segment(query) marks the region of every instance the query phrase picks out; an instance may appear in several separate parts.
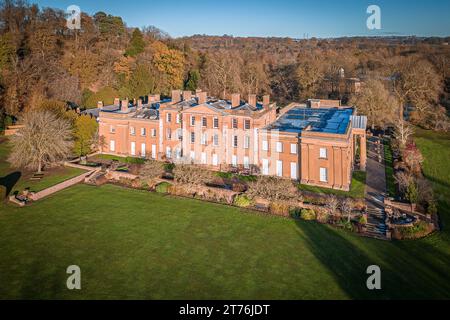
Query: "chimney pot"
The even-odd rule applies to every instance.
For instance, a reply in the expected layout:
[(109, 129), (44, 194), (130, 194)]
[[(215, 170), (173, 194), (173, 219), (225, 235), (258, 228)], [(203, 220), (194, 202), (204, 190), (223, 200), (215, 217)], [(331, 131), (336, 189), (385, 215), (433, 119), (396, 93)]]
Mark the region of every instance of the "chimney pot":
[(180, 102), (181, 98), (181, 90), (172, 90), (172, 104), (179, 102)]
[(121, 110), (122, 112), (126, 112), (128, 111), (129, 101), (127, 100), (122, 100), (121, 105)]
[(231, 102), (232, 106), (232, 108), (237, 107), (240, 105), (240, 94), (234, 93), (236, 94), (232, 94)]
[(192, 92), (190, 91), (183, 91), (183, 101), (187, 101), (191, 99), (192, 97)]
[(263, 98), (263, 104), (264, 108), (268, 108), (270, 104), (270, 95), (264, 95)]
[(198, 94), (197, 92), (198, 104), (203, 104), (207, 102), (207, 92), (199, 92)]
[(249, 105), (254, 106), (252, 107), (256, 107), (257, 99), (256, 94), (249, 94), (248, 101)]

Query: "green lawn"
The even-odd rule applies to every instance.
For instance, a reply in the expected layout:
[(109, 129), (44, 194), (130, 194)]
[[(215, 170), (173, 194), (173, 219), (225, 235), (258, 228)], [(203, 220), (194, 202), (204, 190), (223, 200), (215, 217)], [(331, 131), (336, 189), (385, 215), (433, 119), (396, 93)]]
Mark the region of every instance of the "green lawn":
[(12, 193), (17, 191), (20, 192), (27, 188), (34, 192), (38, 192), (42, 190), (79, 175), (86, 171), (76, 168), (64, 167), (54, 168), (44, 172), (44, 178), (38, 181), (34, 181), (30, 180), (34, 172), (29, 171), (23, 171), (11, 168), (9, 163), (7, 161), (7, 155), (10, 151), (11, 148), (6, 139), (4, 137), (0, 142), (0, 184), (7, 186), (8, 190)]
[(450, 222), (450, 133), (437, 133), (417, 128), (416, 129), (415, 140), (417, 145), (424, 157), (423, 172), (427, 179), (432, 182), (434, 189), (439, 201), (439, 212), (440, 210), (444, 227), (449, 226)]
[(130, 163), (143, 164), (145, 161), (146, 160), (142, 158), (132, 157), (124, 157), (115, 155), (103, 154), (98, 154), (89, 159), (91, 161), (95, 161), (95, 159), (106, 160), (113, 160), (117, 161), (121, 163)]
[[(365, 238), (324, 225), (250, 213), (237, 208), (134, 190), (108, 185), (97, 187), (78, 185), (24, 208), (5, 205), (0, 206), (0, 298), (57, 299), (209, 299), (402, 299), (413, 298), (450, 299), (450, 234), (448, 228), (419, 241), (386, 242)], [(425, 136), (418, 137), (418, 144), (427, 159), (425, 169), (427, 176), (435, 180), (436, 191), (441, 195), (440, 208), (445, 227), (449, 219), (449, 177), (448, 162), (449, 142), (445, 137)], [(366, 289), (366, 267), (373, 264), (380, 265), (382, 272), (382, 290), (374, 292)], [(66, 289), (66, 268), (73, 264), (81, 266), (82, 291), (70, 291)], [(439, 146), (440, 152), (433, 152)]]
[(355, 171), (353, 174), (351, 187), (349, 192), (344, 191), (318, 187), (314, 186), (300, 184), (299, 187), (300, 190), (323, 194), (334, 194), (338, 196), (346, 196), (358, 199), (364, 198), (365, 194), (366, 173), (361, 171)]

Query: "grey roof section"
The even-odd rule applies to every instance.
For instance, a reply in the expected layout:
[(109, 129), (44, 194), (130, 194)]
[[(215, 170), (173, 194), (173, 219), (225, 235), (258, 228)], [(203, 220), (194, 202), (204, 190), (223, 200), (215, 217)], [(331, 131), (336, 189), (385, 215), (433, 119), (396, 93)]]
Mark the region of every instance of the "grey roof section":
[(159, 111), (155, 109), (151, 108), (142, 108), (144, 109), (139, 109), (133, 117), (134, 118), (138, 119), (157, 120), (159, 119)]
[(352, 125), (352, 127), (356, 129), (361, 129), (366, 130), (367, 128), (367, 116), (351, 116), (350, 121), (351, 119)]
[(351, 117), (353, 113), (353, 108), (307, 108), (303, 106), (297, 106), (288, 111), (272, 124), (266, 127), (267, 130), (276, 130), (283, 132), (301, 133), (303, 131), (336, 134), (345, 134), (349, 125)]
[[(100, 109), (101, 108), (92, 108), (94, 109), (89, 109), (82, 111), (82, 114), (86, 115), (90, 115), (97, 118), (99, 117)], [(113, 105), (109, 105), (111, 106), (104, 106), (102, 109), (102, 111), (107, 111), (112, 112), (117, 111), (121, 108), (120, 107)]]

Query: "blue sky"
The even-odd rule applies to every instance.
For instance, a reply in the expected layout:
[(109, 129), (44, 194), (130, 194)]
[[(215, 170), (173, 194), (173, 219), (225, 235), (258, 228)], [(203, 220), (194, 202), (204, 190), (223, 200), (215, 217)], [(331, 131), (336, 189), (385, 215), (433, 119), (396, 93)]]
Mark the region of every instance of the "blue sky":
[[(307, 34), (311, 37), (329, 37), (371, 35), (391, 35), (450, 36), (450, 0), (305, 0), (220, 0), (171, 0), (130, 0), (126, 1), (104, 0), (29, 0), (30, 3), (36, 3), (41, 7), (55, 7), (64, 9), (73, 4), (77, 5), (85, 12), (92, 14), (99, 11), (121, 16), (130, 27), (141, 27), (147, 25), (154, 25), (164, 30), (174, 37), (197, 34), (247, 36), (273, 36), (302, 38)], [(373, 4), (381, 8), (382, 29), (373, 31), (367, 30), (366, 21), (369, 16), (366, 12), (367, 7)]]

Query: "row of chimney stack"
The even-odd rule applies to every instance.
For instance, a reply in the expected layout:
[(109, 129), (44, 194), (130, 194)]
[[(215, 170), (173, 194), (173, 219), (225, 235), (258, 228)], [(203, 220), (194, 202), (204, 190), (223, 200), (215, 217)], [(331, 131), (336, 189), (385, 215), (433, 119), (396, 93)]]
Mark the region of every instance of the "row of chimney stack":
[[(232, 108), (234, 108), (240, 106), (241, 102), (240, 94), (232, 94), (231, 98), (231, 102)], [(248, 104), (254, 107), (256, 107), (257, 103), (257, 95), (255, 94), (249, 94), (248, 99)], [(270, 104), (270, 97), (269, 95), (265, 95), (264, 94), (262, 103), (264, 108), (268, 108)]]
[[(171, 102), (173, 103), (177, 103), (183, 101), (188, 101), (192, 99), (193, 98), (192, 91), (173, 90), (172, 93)], [(198, 89), (195, 92), (195, 96), (198, 100), (198, 104), (201, 104), (206, 103), (207, 99), (207, 92), (203, 92), (202, 90)]]
[[(182, 100), (187, 101), (192, 99), (192, 92), (190, 91), (172, 90), (172, 103), (176, 103)], [(121, 111), (125, 112), (128, 111), (129, 103), (129, 99), (121, 100), (118, 98), (114, 98), (114, 105), (121, 108)], [(202, 104), (207, 102), (207, 92), (204, 92), (198, 89), (195, 94), (198, 100), (198, 104)], [(231, 95), (231, 104), (233, 108), (240, 106), (241, 102), (240, 94), (235, 93)], [(248, 104), (256, 108), (257, 102), (257, 98), (256, 94), (249, 94), (248, 99)], [(148, 103), (156, 102), (160, 101), (160, 97), (159, 93), (154, 95), (148, 95)], [(264, 108), (268, 108), (270, 104), (270, 95), (264, 95), (262, 103)], [(136, 101), (136, 99), (133, 100), (133, 105), (137, 105), (138, 108), (142, 108), (143, 104), (143, 100), (141, 98)], [(99, 101), (97, 105), (99, 109), (103, 109), (103, 102)]]

